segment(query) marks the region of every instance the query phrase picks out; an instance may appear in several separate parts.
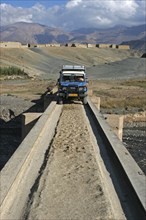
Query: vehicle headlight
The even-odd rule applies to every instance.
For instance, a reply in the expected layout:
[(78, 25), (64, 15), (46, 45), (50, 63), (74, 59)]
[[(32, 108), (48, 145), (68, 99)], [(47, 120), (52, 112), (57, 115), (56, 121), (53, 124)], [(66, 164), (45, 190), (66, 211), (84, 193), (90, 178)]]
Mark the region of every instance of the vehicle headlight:
[(79, 91), (82, 92), (83, 92), (87, 91), (87, 87), (85, 86), (83, 87), (79, 87)]
[(84, 87), (84, 92), (88, 91), (87, 90), (87, 87), (85, 85)]
[(84, 87), (79, 87), (79, 91), (84, 91)]
[(62, 90), (65, 90), (63, 91), (67, 90), (67, 87), (62, 87)]

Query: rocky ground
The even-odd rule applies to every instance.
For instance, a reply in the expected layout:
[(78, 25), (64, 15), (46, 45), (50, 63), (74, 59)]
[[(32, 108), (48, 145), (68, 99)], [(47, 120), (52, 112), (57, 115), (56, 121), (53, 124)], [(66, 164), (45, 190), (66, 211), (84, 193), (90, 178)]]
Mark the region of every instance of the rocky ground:
[(130, 122), (132, 123), (126, 122), (124, 123), (123, 136), (123, 142), (126, 147), (143, 171), (146, 175), (146, 121), (144, 122)]

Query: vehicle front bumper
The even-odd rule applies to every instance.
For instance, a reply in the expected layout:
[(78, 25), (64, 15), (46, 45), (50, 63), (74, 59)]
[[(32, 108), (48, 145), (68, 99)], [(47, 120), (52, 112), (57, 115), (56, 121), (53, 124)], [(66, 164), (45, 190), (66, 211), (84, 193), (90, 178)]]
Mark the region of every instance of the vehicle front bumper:
[(83, 98), (87, 96), (89, 94), (87, 92), (81, 93), (68, 93), (60, 92), (59, 91), (58, 96), (66, 99), (71, 98)]

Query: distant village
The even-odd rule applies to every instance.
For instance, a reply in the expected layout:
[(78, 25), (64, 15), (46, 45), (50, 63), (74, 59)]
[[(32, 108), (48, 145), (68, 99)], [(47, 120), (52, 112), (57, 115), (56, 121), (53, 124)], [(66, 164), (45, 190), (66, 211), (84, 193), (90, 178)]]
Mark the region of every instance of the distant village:
[(124, 45), (108, 44), (92, 44), (84, 43), (86, 44), (74, 43), (58, 44), (57, 43), (45, 44), (22, 44), (19, 42), (0, 42), (0, 47), (3, 48), (32, 48), (36, 47), (40, 48), (47, 47), (70, 47), (87, 48), (96, 48), (94, 47), (101, 48), (108, 48), (119, 49), (123, 49), (127, 50), (131, 48), (130, 47), (129, 45)]

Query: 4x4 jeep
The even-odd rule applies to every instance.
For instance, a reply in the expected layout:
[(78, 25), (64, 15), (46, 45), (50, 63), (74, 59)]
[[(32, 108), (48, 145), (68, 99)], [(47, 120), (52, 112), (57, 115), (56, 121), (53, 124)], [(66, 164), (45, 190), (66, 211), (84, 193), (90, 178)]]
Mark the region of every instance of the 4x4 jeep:
[(60, 76), (58, 80), (58, 92), (57, 96), (58, 98), (57, 102), (58, 104), (62, 104), (64, 100), (70, 99), (71, 98), (80, 100), (84, 103), (82, 104), (87, 104), (87, 90), (88, 92), (87, 86), (88, 82), (85, 71), (85, 67), (84, 66), (80, 66), (64, 65), (61, 71), (60, 72)]

